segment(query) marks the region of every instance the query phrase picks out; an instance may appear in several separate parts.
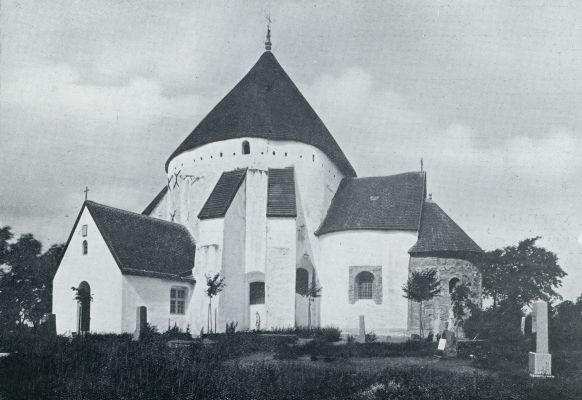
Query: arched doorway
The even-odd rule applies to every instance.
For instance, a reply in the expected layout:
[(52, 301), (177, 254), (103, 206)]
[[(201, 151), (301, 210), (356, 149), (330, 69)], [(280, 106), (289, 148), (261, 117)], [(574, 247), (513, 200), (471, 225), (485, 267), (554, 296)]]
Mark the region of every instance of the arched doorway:
[(90, 306), (92, 299), (90, 285), (86, 281), (82, 281), (79, 285), (76, 291), (75, 299), (77, 300), (77, 333), (82, 334), (86, 333), (90, 331)]

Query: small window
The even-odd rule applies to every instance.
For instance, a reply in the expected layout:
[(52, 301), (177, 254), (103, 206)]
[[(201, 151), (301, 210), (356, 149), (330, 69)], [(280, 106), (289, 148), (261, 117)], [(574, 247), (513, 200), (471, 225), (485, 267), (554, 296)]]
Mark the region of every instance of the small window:
[(458, 285), (460, 281), (457, 277), (453, 278), (449, 281), (449, 293), (452, 293), (457, 285)]
[(170, 314), (185, 314), (186, 288), (176, 287), (178, 288), (171, 288), (170, 299)]
[(250, 145), (248, 141), (243, 141), (242, 146), (242, 153), (243, 155), (250, 154)]
[(82, 225), (82, 235), (83, 237), (87, 237), (87, 235), (88, 225), (84, 224), (86, 225)]
[(357, 275), (355, 279), (357, 299), (373, 299), (373, 291), (374, 275), (367, 271), (363, 271)]
[(88, 244), (87, 240), (84, 240), (82, 244), (82, 253), (83, 255), (87, 255), (88, 253)]
[(265, 304), (265, 282), (251, 282), (249, 286), (249, 301), (250, 305)]
[(297, 270), (296, 268), (296, 293), (301, 295), (305, 295), (306, 294), (308, 290), (309, 280), (309, 273), (306, 269), (302, 268), (298, 268)]

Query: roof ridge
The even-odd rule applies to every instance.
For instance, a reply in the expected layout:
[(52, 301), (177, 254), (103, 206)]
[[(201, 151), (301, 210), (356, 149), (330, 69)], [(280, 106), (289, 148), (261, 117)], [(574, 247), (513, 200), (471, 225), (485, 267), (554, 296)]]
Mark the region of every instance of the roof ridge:
[(169, 221), (158, 218), (127, 210), (100, 203), (95, 202), (90, 200), (86, 200), (86, 204), (91, 204), (105, 208), (106, 208), (130, 215), (149, 220), (153, 222), (170, 225), (170, 226), (179, 228), (188, 232), (189, 233), (188, 229), (183, 225), (179, 223)]

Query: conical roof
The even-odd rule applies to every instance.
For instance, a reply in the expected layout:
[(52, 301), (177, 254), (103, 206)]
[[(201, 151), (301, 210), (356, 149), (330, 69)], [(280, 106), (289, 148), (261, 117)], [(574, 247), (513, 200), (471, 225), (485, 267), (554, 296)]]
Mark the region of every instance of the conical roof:
[(357, 176), (355, 171), (331, 134), (270, 51), (265, 51), (247, 74), (210, 112), (172, 154), (166, 163), (166, 169), (173, 158), (181, 153), (209, 143), (236, 138), (251, 137), (273, 140), (296, 141), (315, 146), (327, 155), (347, 177)]
[(410, 254), (417, 255), (423, 253), (454, 252), (479, 253), (483, 251), (448, 215), (435, 203), (431, 199), (424, 202), (422, 218), (418, 241), (409, 251)]

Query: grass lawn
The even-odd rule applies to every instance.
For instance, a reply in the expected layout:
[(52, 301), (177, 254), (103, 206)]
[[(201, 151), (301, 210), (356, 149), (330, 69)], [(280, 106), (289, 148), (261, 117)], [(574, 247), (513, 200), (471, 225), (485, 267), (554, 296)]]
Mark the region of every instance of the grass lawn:
[[(0, 359), (0, 399), (242, 399), (458, 399), (582, 399), (581, 354), (556, 355), (556, 379), (535, 380), (528, 377), (525, 365), (496, 370), (479, 368), (470, 360), (439, 360), (430, 356), (424, 344), (399, 344), (381, 343), (338, 345), (319, 343), (289, 352), (290, 344), (273, 337), (261, 337), (249, 334), (217, 336), (215, 344), (207, 346), (200, 344), (188, 348), (169, 349), (166, 344), (167, 338), (159, 336), (140, 342), (132, 342), (129, 336), (94, 335), (73, 340), (62, 338), (46, 343), (34, 341), (18, 348), (16, 353)], [(282, 353), (290, 357), (283, 359), (274, 356)]]

